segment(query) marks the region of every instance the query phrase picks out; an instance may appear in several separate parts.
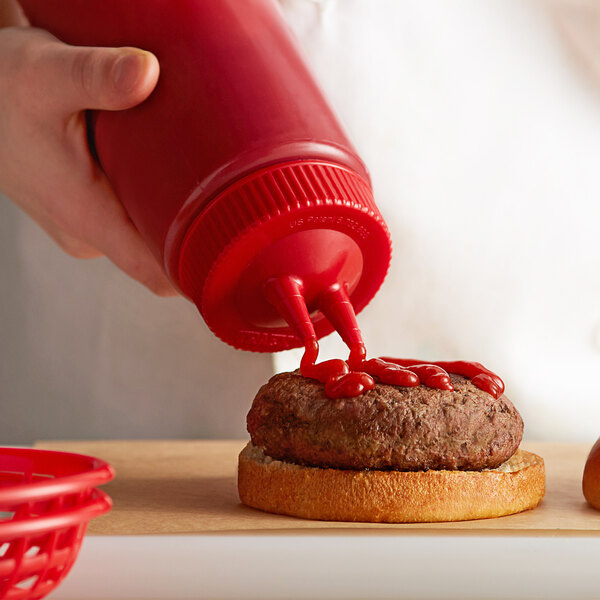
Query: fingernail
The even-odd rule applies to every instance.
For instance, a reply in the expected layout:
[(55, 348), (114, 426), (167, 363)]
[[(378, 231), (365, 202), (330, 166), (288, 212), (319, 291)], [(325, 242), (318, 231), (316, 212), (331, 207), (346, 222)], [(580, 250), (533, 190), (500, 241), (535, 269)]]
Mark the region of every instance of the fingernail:
[(116, 62), (113, 68), (114, 83), (117, 90), (121, 92), (131, 92), (140, 79), (143, 73), (146, 60), (146, 54), (139, 52), (137, 53), (132, 53), (121, 56)]

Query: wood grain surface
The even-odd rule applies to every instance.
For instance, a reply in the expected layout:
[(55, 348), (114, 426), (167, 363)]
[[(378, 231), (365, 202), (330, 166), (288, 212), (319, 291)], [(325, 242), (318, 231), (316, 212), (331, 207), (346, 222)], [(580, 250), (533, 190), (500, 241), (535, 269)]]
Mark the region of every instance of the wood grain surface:
[(546, 496), (538, 508), (515, 515), (500, 518), (450, 523), (394, 525), (382, 524), (322, 522), (268, 514), (246, 507), (239, 502), (236, 486), (237, 456), (246, 441), (178, 440), (149, 441), (38, 441), (36, 447), (86, 454), (99, 457), (111, 463), (117, 471), (116, 479), (104, 487), (114, 500), (114, 508), (110, 513), (91, 522), (88, 530), (91, 535), (211, 534), (270, 533), (293, 534), (310, 533), (394, 534), (407, 533), (466, 535), (470, 534), (545, 535), (585, 535), (600, 536), (600, 513), (587, 505), (581, 491), (581, 479), (584, 465), (590, 445), (535, 443), (523, 444), (523, 448), (539, 454), (545, 459), (547, 479)]

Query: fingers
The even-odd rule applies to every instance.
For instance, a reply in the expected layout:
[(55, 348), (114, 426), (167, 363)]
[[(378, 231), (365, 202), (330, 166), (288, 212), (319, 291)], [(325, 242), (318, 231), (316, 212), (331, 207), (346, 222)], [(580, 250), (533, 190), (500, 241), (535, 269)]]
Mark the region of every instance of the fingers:
[(129, 218), (106, 180), (101, 178), (88, 190), (88, 201), (79, 215), (72, 215), (78, 224), (78, 230), (82, 238), (105, 255), (119, 268), (159, 296), (175, 296), (179, 294), (166, 277), (156, 259)]
[(91, 157), (87, 145), (84, 109), (120, 110), (133, 106), (146, 98), (155, 86), (159, 72), (157, 60), (152, 54), (132, 48), (93, 48), (68, 46), (44, 31), (30, 28), (10, 28), (2, 31), (0, 38), (0, 57), (7, 56), (11, 60), (0, 60), (0, 81), (11, 81), (10, 94), (0, 95), (0, 176), (3, 187), (16, 203), (26, 210), (57, 244), (72, 256), (88, 258), (104, 255), (127, 274), (160, 296), (177, 295), (155, 258), (129, 219), (108, 181)]
[(100, 247), (104, 249), (105, 254), (114, 264), (131, 277), (145, 286), (156, 295), (163, 297), (173, 297), (179, 295), (161, 269), (154, 256), (150, 251), (133, 225), (123, 223), (120, 228), (118, 243), (112, 244), (112, 239), (100, 240)]
[[(59, 225), (41, 213), (33, 211), (29, 207), (23, 206), (27, 213), (49, 236), (64, 252), (77, 259), (92, 259), (106, 255), (113, 263), (157, 295), (165, 297), (176, 296), (178, 294), (161, 270), (155, 258), (150, 252), (137, 231), (126, 217), (117, 213), (112, 219), (101, 216), (99, 224), (92, 226), (89, 234), (97, 238), (97, 243), (103, 250), (69, 233)], [(103, 232), (114, 230), (108, 237), (103, 234)], [(71, 227), (67, 222), (66, 227)]]
[(80, 259), (91, 259), (103, 256), (102, 253), (92, 246), (66, 233), (57, 227), (52, 223), (43, 224), (36, 220), (38, 223), (61, 249), (72, 257)]
[(134, 48), (107, 48), (71, 46), (64, 44), (46, 32), (39, 31), (35, 42), (29, 43), (25, 61), (28, 68), (28, 76), (38, 93), (42, 95), (45, 109), (57, 114), (66, 115), (86, 109), (119, 110), (130, 108), (145, 100), (155, 87), (159, 74), (159, 65), (155, 56), (149, 52)]
[(178, 293), (161, 270), (160, 266), (135, 228), (130, 221), (107, 181), (100, 179), (88, 185), (86, 190), (87, 202), (83, 205), (68, 200), (72, 190), (66, 189), (67, 194), (59, 204), (68, 207), (68, 211), (55, 213), (50, 216), (45, 206), (25, 203), (20, 205), (29, 215), (53, 240), (64, 251), (75, 258), (88, 259), (99, 257), (104, 255), (128, 275), (144, 285), (152, 292), (163, 297), (176, 296)]
[(61, 249), (74, 258), (83, 259), (97, 258), (105, 255), (119, 268), (131, 277), (148, 288), (153, 293), (162, 297), (178, 296), (178, 293), (161, 270), (155, 258), (150, 252), (137, 231), (131, 224), (123, 223), (117, 230), (118, 240), (104, 239), (98, 239), (98, 244), (104, 249), (101, 251), (95, 247), (72, 236), (51, 224), (42, 227)]
[(70, 235), (48, 217), (45, 212), (34, 205), (17, 202), (17, 205), (21, 207), (49, 236), (63, 251), (75, 258), (84, 259), (96, 258), (102, 256), (102, 253), (92, 246), (74, 236)]

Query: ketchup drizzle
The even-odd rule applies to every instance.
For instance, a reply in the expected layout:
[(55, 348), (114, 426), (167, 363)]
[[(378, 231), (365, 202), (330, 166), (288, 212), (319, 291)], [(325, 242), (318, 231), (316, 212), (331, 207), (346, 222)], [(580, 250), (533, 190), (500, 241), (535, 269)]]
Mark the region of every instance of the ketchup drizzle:
[[(453, 373), (469, 378), (475, 386), (497, 398), (501, 396), (505, 389), (504, 383), (500, 377), (477, 362), (461, 361), (438, 361), (433, 364), (448, 372)], [(412, 359), (402, 359), (389, 357), (385, 357), (384, 360), (405, 367), (410, 367), (414, 372), (414, 366), (420, 362)]]
[(357, 396), (375, 387), (375, 381), (368, 373), (357, 371), (351, 371), (347, 362), (340, 359), (333, 359), (316, 364), (316, 360), (319, 352), (319, 346), (316, 338), (310, 338), (305, 343), (305, 350), (300, 369), (303, 376), (315, 379), (325, 384), (325, 393), (329, 398), (352, 397)]
[(414, 387), (421, 384), (432, 388), (452, 391), (453, 387), (448, 372), (470, 378), (475, 386), (498, 399), (504, 391), (504, 383), (500, 378), (477, 362), (459, 361), (443, 361), (428, 363), (412, 359), (403, 359), (387, 357), (366, 360), (366, 349), (363, 343), (355, 344), (350, 347), (350, 354), (347, 362), (340, 359), (334, 359), (316, 363), (320, 347), (316, 338), (311, 337), (305, 340), (305, 351), (301, 361), (300, 371), (303, 376), (317, 380), (325, 384), (325, 393), (329, 398), (355, 397), (374, 388), (376, 378), (383, 383), (406, 387)]
[(300, 371), (303, 376), (317, 380), (325, 385), (325, 394), (331, 398), (354, 397), (375, 388), (375, 378), (383, 383), (406, 387), (422, 385), (442, 390), (453, 390), (448, 371), (470, 378), (474, 385), (497, 398), (504, 392), (504, 384), (499, 377), (478, 363), (464, 361), (425, 363), (414, 359), (382, 358), (366, 359), (367, 353), (351, 302), (345, 285), (335, 284), (324, 290), (319, 297), (318, 307), (338, 332), (350, 349), (348, 360), (335, 359), (317, 363), (319, 345), (305, 299), (302, 279), (288, 275), (269, 278), (265, 283), (264, 291), (266, 299), (274, 306), (304, 343), (305, 351), (301, 361)]

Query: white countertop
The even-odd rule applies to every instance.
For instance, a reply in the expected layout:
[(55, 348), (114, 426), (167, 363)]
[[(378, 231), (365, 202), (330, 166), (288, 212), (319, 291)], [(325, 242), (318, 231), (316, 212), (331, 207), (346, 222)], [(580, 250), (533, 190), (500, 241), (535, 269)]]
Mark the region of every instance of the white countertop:
[(467, 600), (541, 598), (548, 599), (597, 599), (599, 594), (598, 558), (600, 554), (600, 536), (502, 535), (409, 535), (386, 531), (378, 535), (364, 535), (354, 530), (347, 533), (324, 533), (176, 536), (99, 536), (86, 539), (74, 568), (60, 588), (48, 597), (53, 600), (166, 599), (202, 598), (219, 599), (254, 599), (365, 598), (458, 599)]

